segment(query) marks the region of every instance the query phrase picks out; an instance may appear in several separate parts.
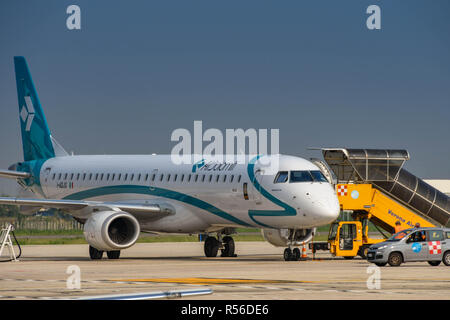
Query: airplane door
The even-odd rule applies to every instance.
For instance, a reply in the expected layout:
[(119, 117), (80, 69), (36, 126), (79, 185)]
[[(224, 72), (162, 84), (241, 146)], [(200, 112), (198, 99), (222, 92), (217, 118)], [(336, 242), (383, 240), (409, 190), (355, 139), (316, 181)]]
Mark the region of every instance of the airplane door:
[(150, 175), (149, 180), (149, 185), (150, 191), (156, 190), (155, 189), (156, 183), (158, 176), (158, 169), (154, 169)]
[(46, 194), (49, 194), (49, 190), (51, 181), (51, 172), (52, 168), (50, 167), (45, 167), (44, 169), (43, 178), (43, 182), (41, 182), (41, 185), (43, 189)]
[(262, 186), (261, 188), (263, 177), (264, 177), (264, 173), (263, 171), (258, 169), (255, 173), (252, 183), (253, 187), (253, 199), (257, 205), (262, 203), (262, 196), (261, 192)]

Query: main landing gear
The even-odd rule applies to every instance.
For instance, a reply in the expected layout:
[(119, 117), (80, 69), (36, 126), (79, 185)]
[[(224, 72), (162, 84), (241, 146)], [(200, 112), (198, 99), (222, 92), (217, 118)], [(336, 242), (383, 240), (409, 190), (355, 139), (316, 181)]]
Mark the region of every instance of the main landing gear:
[(221, 251), (221, 257), (236, 257), (235, 250), (235, 244), (233, 238), (230, 236), (226, 236), (222, 239), (219, 234), (219, 241), (216, 237), (209, 236), (205, 239), (204, 246), (205, 257), (216, 257), (220, 248)]
[[(104, 251), (100, 250), (97, 249), (91, 246), (89, 246), (89, 254), (91, 259), (94, 260), (98, 260), (102, 259)], [(115, 250), (113, 251), (107, 251), (107, 255), (108, 259), (119, 259), (120, 255), (120, 250)]]

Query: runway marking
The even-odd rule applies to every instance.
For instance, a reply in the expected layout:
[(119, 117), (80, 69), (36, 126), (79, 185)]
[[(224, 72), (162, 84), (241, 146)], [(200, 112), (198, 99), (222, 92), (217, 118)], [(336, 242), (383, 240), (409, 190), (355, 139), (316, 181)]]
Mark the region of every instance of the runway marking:
[(280, 283), (284, 284), (289, 283), (315, 283), (312, 281), (302, 281), (280, 280), (275, 280), (253, 279), (245, 279), (223, 278), (152, 278), (148, 279), (114, 279), (110, 281), (117, 282), (124, 282), (139, 283), (146, 282), (167, 283), (190, 284), (198, 285), (219, 284), (223, 285), (228, 284), (275, 284)]

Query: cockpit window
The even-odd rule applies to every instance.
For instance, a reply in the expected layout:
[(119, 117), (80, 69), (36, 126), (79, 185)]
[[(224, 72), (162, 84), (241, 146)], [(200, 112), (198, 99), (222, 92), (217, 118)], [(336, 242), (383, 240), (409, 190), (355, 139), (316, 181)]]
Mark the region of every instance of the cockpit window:
[(286, 171), (280, 171), (277, 175), (275, 179), (274, 183), (285, 183), (287, 181), (288, 177), (288, 172)]
[(303, 182), (313, 182), (313, 178), (309, 171), (291, 171), (290, 174), (290, 183)]
[(321, 182), (328, 182), (328, 181), (321, 171), (317, 170), (318, 171), (310, 171), (310, 172), (313, 177), (314, 181)]

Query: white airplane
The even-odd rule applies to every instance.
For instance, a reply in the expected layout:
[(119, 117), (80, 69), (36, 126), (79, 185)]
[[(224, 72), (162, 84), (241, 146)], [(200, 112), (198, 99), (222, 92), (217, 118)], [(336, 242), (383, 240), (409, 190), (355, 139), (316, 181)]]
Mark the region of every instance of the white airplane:
[(51, 135), (26, 62), (23, 57), (14, 57), (24, 160), (0, 171), (0, 177), (16, 179), (21, 186), (35, 193), (39, 199), (11, 198), (0, 198), (0, 204), (19, 205), (22, 214), (32, 214), (42, 208), (56, 208), (65, 210), (84, 225), (84, 235), (89, 245), (90, 259), (101, 259), (105, 250), (109, 259), (119, 259), (120, 251), (133, 245), (141, 232), (181, 233), (207, 235), (204, 244), (204, 252), (207, 257), (215, 257), (220, 249), (222, 257), (235, 257), (235, 245), (231, 236), (237, 227), (261, 227), (265, 239), (275, 246), (287, 247), (283, 255), (287, 261), (300, 258), (300, 250), (292, 247), (311, 241), (315, 227), (330, 223), (337, 218), (340, 210), (335, 190), (315, 164), (299, 157), (276, 155), (279, 165), (279, 171), (272, 174), (265, 174), (261, 158), (275, 155), (257, 156), (247, 160), (243, 164), (233, 163), (214, 163), (206, 157), (196, 164), (174, 165), (170, 155), (69, 155)]

